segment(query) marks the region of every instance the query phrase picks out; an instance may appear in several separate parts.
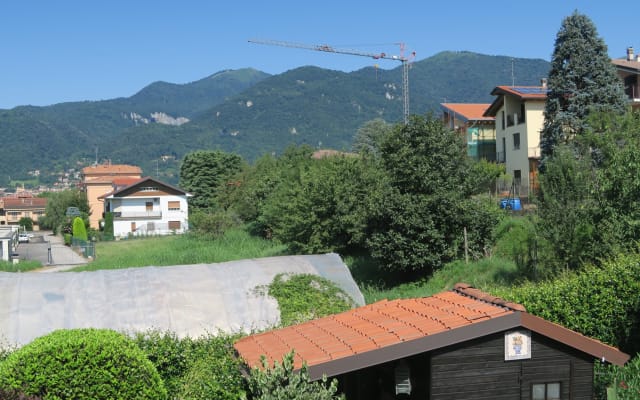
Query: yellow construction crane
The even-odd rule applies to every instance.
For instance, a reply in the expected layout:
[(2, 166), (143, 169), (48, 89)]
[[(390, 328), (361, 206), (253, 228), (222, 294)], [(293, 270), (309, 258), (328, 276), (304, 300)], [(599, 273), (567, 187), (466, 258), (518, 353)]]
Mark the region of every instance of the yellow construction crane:
[(311, 45), (281, 41), (269, 40), (249, 39), (250, 43), (296, 48), (332, 53), (343, 54), (367, 57), (375, 59), (385, 59), (398, 61), (402, 63), (402, 82), (403, 104), (403, 119), (405, 126), (408, 122), (409, 114), (409, 79), (408, 75), (409, 65), (415, 56), (415, 52), (411, 53), (410, 57), (404, 57), (404, 44), (400, 43), (400, 55), (388, 55), (384, 53), (371, 53), (350, 49), (340, 49), (327, 45)]

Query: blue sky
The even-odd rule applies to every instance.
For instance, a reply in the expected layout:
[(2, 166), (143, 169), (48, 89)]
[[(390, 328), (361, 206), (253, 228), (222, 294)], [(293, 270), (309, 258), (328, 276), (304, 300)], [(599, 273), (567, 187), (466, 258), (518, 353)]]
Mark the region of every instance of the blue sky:
[(331, 0), (309, 2), (302, 0), (291, 1), (139, 0), (3, 0), (0, 4), (0, 110), (20, 105), (46, 105), (68, 101), (99, 100), (130, 96), (155, 80), (181, 84), (198, 80), (221, 70), (251, 67), (274, 74), (305, 65), (348, 71), (378, 64), (380, 68), (389, 69), (398, 66), (392, 61), (375, 61), (368, 58), (248, 43), (248, 39), (270, 39), (318, 45), (324, 44), (374, 53), (399, 54), (398, 42), (404, 42), (408, 51), (415, 51), (417, 60), (425, 59), (441, 51), (470, 51), (486, 54), (549, 60), (562, 19), (576, 10), (590, 17), (608, 46), (610, 57), (623, 57), (629, 45), (640, 51), (640, 1), (566, 1), (562, 0), (520, 1), (402, 1), (398, 2)]

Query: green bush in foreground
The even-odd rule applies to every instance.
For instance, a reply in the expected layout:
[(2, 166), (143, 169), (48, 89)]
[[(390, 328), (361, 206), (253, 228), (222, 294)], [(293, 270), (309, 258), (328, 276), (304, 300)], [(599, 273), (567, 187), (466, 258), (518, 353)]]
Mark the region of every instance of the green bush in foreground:
[(240, 399), (244, 392), (245, 384), (241, 372), (238, 359), (234, 354), (233, 343), (237, 336), (221, 333), (217, 335), (207, 335), (194, 339), (187, 337), (179, 339), (175, 333), (168, 331), (149, 330), (135, 335), (134, 340), (155, 366), (163, 380), (170, 399), (198, 400), (202, 399), (231, 400)]
[(290, 352), (283, 359), (282, 363), (275, 362), (273, 366), (269, 366), (265, 359), (262, 359), (263, 369), (254, 368), (251, 372), (249, 379), (249, 399), (256, 400), (333, 400), (344, 399), (344, 396), (337, 394), (337, 380), (333, 379), (330, 382), (325, 378), (319, 381), (311, 382), (306, 366), (303, 366), (298, 372), (294, 372), (294, 353)]
[(161, 378), (153, 365), (146, 357), (143, 351), (124, 335), (110, 330), (98, 329), (74, 329), (70, 330), (59, 330), (36, 339), (8, 356), (0, 365), (0, 387), (8, 390), (13, 389), (32, 396), (40, 396), (46, 399), (165, 399), (167, 395)]
[(611, 389), (615, 392), (618, 400), (636, 400), (640, 398), (640, 355), (639, 355), (627, 362), (625, 367), (616, 369), (614, 373), (615, 378)]
[(615, 260), (604, 262), (601, 267), (587, 267), (582, 272), (565, 276), (549, 282), (531, 283), (517, 287), (493, 290), (493, 294), (519, 303), (525, 306), (528, 312), (619, 348), (631, 355), (640, 350), (640, 338), (637, 329), (640, 319), (640, 255), (619, 256)]

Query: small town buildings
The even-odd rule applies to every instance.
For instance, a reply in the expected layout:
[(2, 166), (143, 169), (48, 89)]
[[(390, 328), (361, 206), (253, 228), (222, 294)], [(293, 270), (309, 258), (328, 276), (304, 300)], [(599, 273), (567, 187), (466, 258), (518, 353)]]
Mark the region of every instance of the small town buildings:
[(250, 367), (260, 367), (262, 355), (270, 366), (290, 352), (295, 351), (295, 366), (298, 370), (305, 362), (310, 376), (314, 380), (325, 376), (338, 379), (340, 388), (348, 400), (370, 400), (395, 398), (440, 400), (461, 399), (524, 399), (528, 400), (551, 399), (591, 400), (593, 395), (594, 363), (603, 362), (624, 366), (629, 356), (610, 346), (528, 313), (522, 305), (511, 303), (464, 284), (457, 284), (454, 289), (428, 297), (378, 302), (326, 317), (287, 327), (245, 337), (237, 341), (234, 346), (240, 358)]
[(613, 59), (612, 63), (615, 67), (618, 74), (623, 83), (625, 92), (629, 99), (631, 107), (635, 110), (640, 110), (640, 56), (634, 54), (634, 50), (632, 46), (627, 49), (627, 55), (625, 58)]
[(81, 174), (81, 186), (86, 194), (90, 210), (89, 222), (91, 228), (99, 229), (99, 223), (102, 218), (103, 208), (103, 203), (99, 198), (105, 194), (113, 190), (112, 184), (115, 179), (124, 178), (140, 179), (142, 172), (141, 167), (123, 164), (109, 164), (94, 165), (83, 168)]
[(150, 235), (162, 235), (174, 233), (185, 233), (188, 229), (188, 199), (192, 195), (178, 188), (149, 177), (131, 181), (131, 179), (116, 179), (112, 185), (112, 191), (101, 196), (97, 199), (103, 202), (104, 213), (113, 212), (113, 219), (114, 237), (121, 238), (131, 235), (137, 236)]
[(0, 198), (0, 226), (5, 225), (19, 225), (19, 221), (23, 218), (30, 218), (33, 222), (33, 230), (39, 230), (39, 221), (40, 217), (44, 216), (48, 198), (33, 197), (32, 194), (24, 193), (13, 195)]
[(443, 120), (446, 126), (460, 134), (465, 140), (468, 155), (476, 160), (484, 159), (488, 161), (496, 161), (496, 142), (495, 117), (483, 115), (491, 104), (455, 103), (441, 103), (441, 108), (443, 112)]
[(541, 133), (544, 122), (544, 111), (548, 88), (544, 78), (540, 86), (498, 86), (490, 93), (497, 97), (483, 115), (495, 118), (496, 140), (496, 162), (505, 164), (506, 173), (512, 178), (511, 195), (518, 197), (527, 197), (533, 194), (538, 188), (538, 169), (540, 158), (540, 145)]

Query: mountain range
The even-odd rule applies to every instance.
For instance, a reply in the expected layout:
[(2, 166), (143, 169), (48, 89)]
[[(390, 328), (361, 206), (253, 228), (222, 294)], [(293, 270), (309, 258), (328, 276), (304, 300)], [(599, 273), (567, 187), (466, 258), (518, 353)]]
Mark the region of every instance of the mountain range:
[[(42, 107), (22, 106), (0, 111), (0, 138), (5, 145), (0, 148), (0, 185), (5, 186), (13, 180), (30, 178), (29, 171), (40, 170), (40, 182), (51, 182), (60, 171), (104, 161), (140, 165), (146, 175), (151, 175), (176, 184), (180, 160), (188, 152), (203, 149), (218, 149), (238, 153), (249, 161), (268, 153), (279, 153), (290, 144), (308, 144), (314, 147), (349, 150), (357, 129), (370, 119), (381, 118), (392, 123), (402, 121), (402, 67), (386, 70), (370, 67), (348, 73), (305, 65), (274, 76), (254, 69), (226, 70), (188, 84), (152, 83), (131, 97), (99, 101), (71, 102)], [(486, 55), (469, 52), (441, 52), (429, 58), (412, 63), (409, 70), (410, 110), (412, 114), (438, 113), (441, 102), (488, 103), (492, 101), (491, 90), (499, 84), (538, 85), (550, 70), (548, 61)]]

